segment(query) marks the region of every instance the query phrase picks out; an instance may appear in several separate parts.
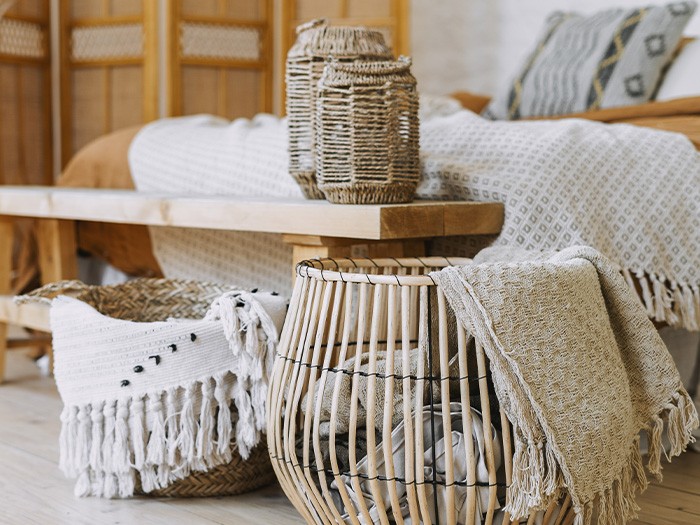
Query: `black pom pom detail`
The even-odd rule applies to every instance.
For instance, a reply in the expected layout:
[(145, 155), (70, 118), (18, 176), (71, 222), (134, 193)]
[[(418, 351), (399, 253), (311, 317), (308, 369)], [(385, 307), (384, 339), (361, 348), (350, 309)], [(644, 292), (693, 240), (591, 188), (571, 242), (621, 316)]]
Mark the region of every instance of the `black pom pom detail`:
[(177, 350), (177, 345), (173, 343), (168, 346), (168, 348), (170, 348), (172, 352), (176, 352)]
[(194, 342), (197, 338), (196, 334), (192, 333), (191, 332), (190, 337), (191, 341)]
[(140, 365), (136, 365), (133, 369), (134, 372), (137, 373), (141, 373), (144, 371), (144, 367)]
[(125, 379), (121, 381), (121, 387), (126, 387), (130, 385), (130, 381)]

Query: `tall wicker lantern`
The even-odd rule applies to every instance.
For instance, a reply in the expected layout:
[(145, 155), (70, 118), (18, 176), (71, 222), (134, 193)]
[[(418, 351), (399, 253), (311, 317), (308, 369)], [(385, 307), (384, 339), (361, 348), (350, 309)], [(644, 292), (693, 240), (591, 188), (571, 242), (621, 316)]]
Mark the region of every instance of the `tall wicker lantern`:
[(380, 32), (362, 27), (330, 27), (324, 19), (319, 19), (297, 27), (297, 40), (288, 53), (286, 67), (286, 105), (289, 133), (290, 172), (300, 185), (308, 198), (323, 199), (323, 195), (316, 186), (315, 173), (315, 115), (317, 86), (327, 59), (331, 56), (336, 60), (342, 62), (352, 62), (358, 60), (386, 60), (392, 58), (392, 53)]
[(401, 56), (398, 61), (362, 62), (346, 64), (333, 61), (327, 65), (319, 82), (316, 118), (316, 174), (318, 186), (330, 202), (346, 204), (369, 204), (402, 203), (412, 201), (420, 178), (419, 157), (418, 95), (415, 80), (410, 71), (411, 59)]
[[(503, 510), (511, 481), (513, 450), (512, 429), (495, 396), (485, 352), (459, 324), (446, 300), (428, 273), (451, 264), (468, 264), (469, 260), (434, 257), (419, 259), (306, 260), (297, 267), (298, 275), (278, 351), (268, 398), (268, 448), (277, 477), (290, 500), (309, 523), (320, 524), (507, 524), (516, 523)], [(574, 514), (568, 499), (522, 521), (529, 523), (573, 523)]]

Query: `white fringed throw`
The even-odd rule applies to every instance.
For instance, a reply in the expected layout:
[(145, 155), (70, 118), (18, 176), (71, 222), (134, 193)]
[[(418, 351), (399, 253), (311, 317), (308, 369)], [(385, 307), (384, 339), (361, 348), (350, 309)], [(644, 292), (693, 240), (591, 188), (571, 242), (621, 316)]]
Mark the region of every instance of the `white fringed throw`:
[[(621, 525), (636, 516), (635, 493), (648, 485), (639, 448), (639, 431), (645, 429), (649, 435), (648, 469), (659, 476), (662, 451), (667, 457), (679, 455), (693, 439), (691, 433), (698, 424), (698, 416), (669, 353), (642, 308), (613, 264), (590, 247), (572, 247), (554, 255), (504, 249), (489, 257), (490, 263), (453, 267), (431, 274), (455, 311), (458, 321), (472, 334), (488, 355), (497, 396), (514, 428), (513, 477), (506, 509), (514, 517), (525, 517), (533, 510), (542, 510), (566, 488), (576, 513), (575, 525), (589, 525), (595, 515), (598, 525)], [(662, 437), (664, 427), (672, 447), (663, 452)]]
[(50, 315), (55, 356), (55, 378), (65, 407), (61, 415), (60, 467), (68, 477), (77, 478), (75, 493), (79, 496), (128, 497), (134, 493), (137, 477), (144, 493), (163, 488), (195, 471), (203, 471), (231, 461), (234, 436), (238, 451), (245, 460), (265, 429), (265, 404), (268, 376), (286, 309), (286, 299), (269, 294), (228, 291), (216, 300), (202, 320), (173, 319), (162, 322), (140, 323), (107, 317), (82, 301), (63, 295), (53, 299)]
[[(420, 198), (500, 201), (505, 204), (505, 224), (495, 244), (532, 250), (559, 250), (576, 245), (590, 245), (607, 256), (622, 270), (630, 286), (638, 289), (648, 315), (655, 320), (695, 331), (700, 330), (700, 155), (685, 135), (625, 124), (612, 125), (578, 119), (529, 122), (492, 122), (463, 109), (449, 116), (430, 119), (421, 124), (422, 181), (417, 193)], [(432, 251), (441, 255), (474, 255), (463, 251), (467, 245), (460, 237), (436, 241)]]

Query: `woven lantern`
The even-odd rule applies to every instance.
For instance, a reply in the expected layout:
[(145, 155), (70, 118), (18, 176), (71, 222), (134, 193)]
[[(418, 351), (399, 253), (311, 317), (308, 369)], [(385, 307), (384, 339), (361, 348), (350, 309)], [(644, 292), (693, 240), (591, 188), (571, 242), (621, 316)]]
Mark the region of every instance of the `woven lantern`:
[(330, 202), (348, 204), (372, 204), (409, 202), (413, 200), (419, 177), (419, 143), (418, 98), (415, 79), (410, 72), (411, 59), (402, 57), (397, 61), (342, 63), (334, 62), (327, 65), (319, 84), (317, 107), (317, 179), (319, 188)]
[(392, 53), (380, 32), (362, 27), (329, 27), (325, 19), (319, 19), (297, 27), (297, 41), (288, 52), (286, 66), (286, 106), (289, 134), (290, 172), (301, 187), (307, 197), (314, 199), (324, 199), (323, 195), (316, 186), (315, 173), (315, 122), (316, 94), (318, 82), (322, 74), (325, 62), (329, 56), (340, 62), (352, 62), (358, 60), (386, 60), (392, 58)]
[[(488, 361), (482, 348), (458, 324), (448, 302), (427, 273), (452, 264), (467, 264), (469, 260), (434, 257), (419, 259), (306, 260), (297, 267), (298, 276), (278, 351), (268, 398), (268, 446), (276, 474), (286, 494), (308, 523), (367, 524), (375, 523), (504, 524), (516, 523), (503, 510), (511, 481), (513, 449), (512, 429), (494, 394)], [(574, 523), (569, 499), (531, 516), (527, 523)]]

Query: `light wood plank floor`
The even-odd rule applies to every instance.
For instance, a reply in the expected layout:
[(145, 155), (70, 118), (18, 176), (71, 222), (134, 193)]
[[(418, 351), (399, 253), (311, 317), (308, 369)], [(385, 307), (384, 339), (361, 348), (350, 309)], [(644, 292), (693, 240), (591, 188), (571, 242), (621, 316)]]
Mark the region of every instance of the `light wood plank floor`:
[[(113, 501), (73, 498), (71, 481), (64, 479), (57, 466), (60, 400), (52, 380), (39, 377), (36, 367), (19, 352), (11, 352), (8, 361), (8, 382), (0, 386), (0, 519), (0, 525), (116, 524), (190, 525), (209, 524), (263, 524), (288, 525), (304, 523), (276, 485), (251, 494), (236, 497), (198, 500), (138, 499), (126, 501)], [(653, 484), (640, 500), (642, 513), (635, 525), (700, 525), (700, 453), (687, 453), (665, 468), (664, 484)]]

